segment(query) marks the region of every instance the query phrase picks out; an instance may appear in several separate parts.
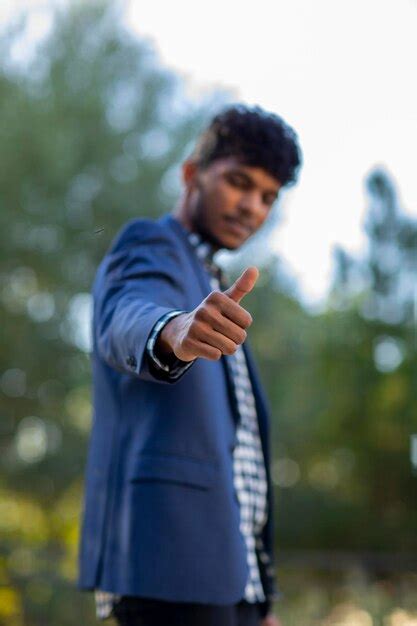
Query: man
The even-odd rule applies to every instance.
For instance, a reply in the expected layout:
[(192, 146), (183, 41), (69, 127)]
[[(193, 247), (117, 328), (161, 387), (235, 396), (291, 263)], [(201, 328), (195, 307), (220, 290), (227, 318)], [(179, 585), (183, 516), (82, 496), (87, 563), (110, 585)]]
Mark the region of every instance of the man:
[(93, 424), (86, 477), (86, 494), (80, 557), (79, 587), (96, 591), (97, 617), (115, 616), (121, 626), (277, 626), (278, 620), (271, 614), (271, 603), (276, 595), (273, 566), (272, 499), (269, 471), (268, 409), (246, 339), (252, 318), (241, 302), (257, 281), (258, 269), (249, 266), (232, 286), (227, 286), (212, 256), (220, 249), (237, 250), (267, 219), (281, 187), (294, 182), (301, 161), (295, 133), (278, 117), (255, 107), (233, 106), (216, 116), (201, 137), (192, 155), (183, 165), (184, 192), (174, 211), (158, 220), (134, 219), (121, 230), (101, 264), (94, 283)]

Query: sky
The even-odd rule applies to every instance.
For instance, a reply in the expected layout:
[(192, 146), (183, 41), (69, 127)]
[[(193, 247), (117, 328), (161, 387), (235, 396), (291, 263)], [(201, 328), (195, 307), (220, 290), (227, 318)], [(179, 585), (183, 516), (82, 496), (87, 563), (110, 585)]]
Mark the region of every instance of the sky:
[(237, 99), (252, 104), (258, 104), (281, 115), (298, 133), (304, 156), (304, 163), (298, 186), (285, 195), (282, 205), (283, 218), (271, 241), (271, 246), (286, 258), (307, 300), (321, 299), (329, 284), (333, 246), (338, 244), (353, 252), (359, 251), (364, 244), (362, 225), (367, 200), (364, 189), (364, 177), (376, 166), (384, 166), (395, 179), (402, 203), (407, 211), (417, 214), (417, 178), (413, 154), (417, 141), (417, 82), (415, 77), (417, 56), (417, 0), (290, 0), (259, 0), (255, 3), (232, 0), (212, 0), (204, 4), (181, 0), (172, 3), (155, 0), (151, 3), (129, 2), (128, 22), (135, 31), (152, 39), (164, 63), (184, 75), (189, 82), (191, 91), (198, 92), (214, 86), (231, 88)]
[[(290, 270), (299, 283), (306, 302), (319, 302), (329, 286), (334, 245), (341, 245), (351, 253), (359, 253), (365, 244), (362, 226), (367, 201), (364, 188), (364, 178), (376, 166), (385, 168), (395, 180), (402, 205), (407, 212), (417, 215), (417, 179), (413, 154), (417, 141), (417, 83), (415, 76), (417, 53), (417, 0), (259, 0), (255, 3), (234, 0), (199, 3), (188, 0), (140, 2), (136, 0), (126, 0), (125, 23), (132, 31), (152, 41), (163, 63), (184, 77), (189, 94), (198, 96), (220, 86), (231, 91), (235, 100), (259, 105), (281, 115), (298, 133), (304, 161), (298, 185), (284, 195), (281, 202), (282, 220), (271, 239), (271, 247), (286, 259)], [(52, 2), (1, 0), (0, 18), (22, 6), (46, 5)]]

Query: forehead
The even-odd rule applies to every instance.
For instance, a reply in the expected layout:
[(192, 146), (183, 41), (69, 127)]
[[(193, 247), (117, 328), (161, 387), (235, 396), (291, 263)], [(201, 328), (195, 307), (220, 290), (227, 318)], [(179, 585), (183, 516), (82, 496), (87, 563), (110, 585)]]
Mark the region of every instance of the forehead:
[(248, 165), (239, 160), (237, 157), (226, 157), (217, 159), (207, 167), (207, 170), (212, 172), (215, 175), (219, 175), (230, 172), (238, 172), (250, 178), (254, 183), (266, 188), (277, 191), (281, 187), (281, 183), (264, 169), (260, 167)]

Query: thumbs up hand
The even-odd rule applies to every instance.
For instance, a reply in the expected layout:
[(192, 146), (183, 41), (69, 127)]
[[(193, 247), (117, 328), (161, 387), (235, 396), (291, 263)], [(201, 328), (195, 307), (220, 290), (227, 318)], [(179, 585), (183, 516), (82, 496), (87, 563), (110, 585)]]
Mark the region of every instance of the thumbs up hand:
[(168, 322), (159, 336), (155, 348), (161, 355), (175, 355), (179, 360), (188, 361), (201, 357), (211, 360), (219, 360), (221, 356), (234, 354), (239, 346), (245, 341), (247, 335), (246, 330), (252, 322), (252, 317), (240, 304), (241, 299), (252, 290), (259, 276), (257, 268), (252, 266), (246, 269), (230, 288), (224, 291), (212, 291), (193, 311), (179, 315)]
[(259, 272), (256, 267), (248, 267), (234, 283), (231, 287), (224, 291), (223, 293), (236, 302), (239, 303), (242, 298), (248, 293), (252, 290), (259, 276)]

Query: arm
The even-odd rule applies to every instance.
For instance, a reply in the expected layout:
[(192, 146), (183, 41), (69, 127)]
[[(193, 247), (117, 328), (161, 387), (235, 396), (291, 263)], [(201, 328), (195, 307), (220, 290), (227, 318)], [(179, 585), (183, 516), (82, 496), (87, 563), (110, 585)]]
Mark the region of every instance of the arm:
[[(179, 259), (176, 246), (164, 232), (159, 225), (145, 220), (137, 220), (132, 226), (128, 226), (100, 268), (94, 290), (94, 326), (98, 352), (107, 363), (116, 369), (151, 381), (174, 382), (179, 379), (167, 376), (164, 366), (155, 367), (154, 360), (146, 349), (148, 340), (158, 321), (169, 313), (185, 307), (187, 286), (183, 284), (184, 270)], [(246, 329), (252, 322), (251, 316), (239, 303), (243, 296), (252, 290), (258, 276), (257, 268), (248, 268), (226, 292), (212, 291), (194, 310), (173, 316), (165, 323), (154, 344), (154, 355), (165, 365), (173, 360), (192, 362), (199, 357), (217, 361), (224, 354), (233, 354), (246, 337)]]
[(114, 369), (148, 380), (166, 382), (172, 382), (164, 371), (154, 366), (148, 356), (146, 347), (152, 331), (160, 319), (169, 313), (185, 308), (185, 287), (182, 282), (184, 272), (175, 243), (158, 223), (147, 220), (136, 220), (127, 224), (106, 256), (99, 268), (93, 290), (94, 298), (94, 332), (98, 353)]

